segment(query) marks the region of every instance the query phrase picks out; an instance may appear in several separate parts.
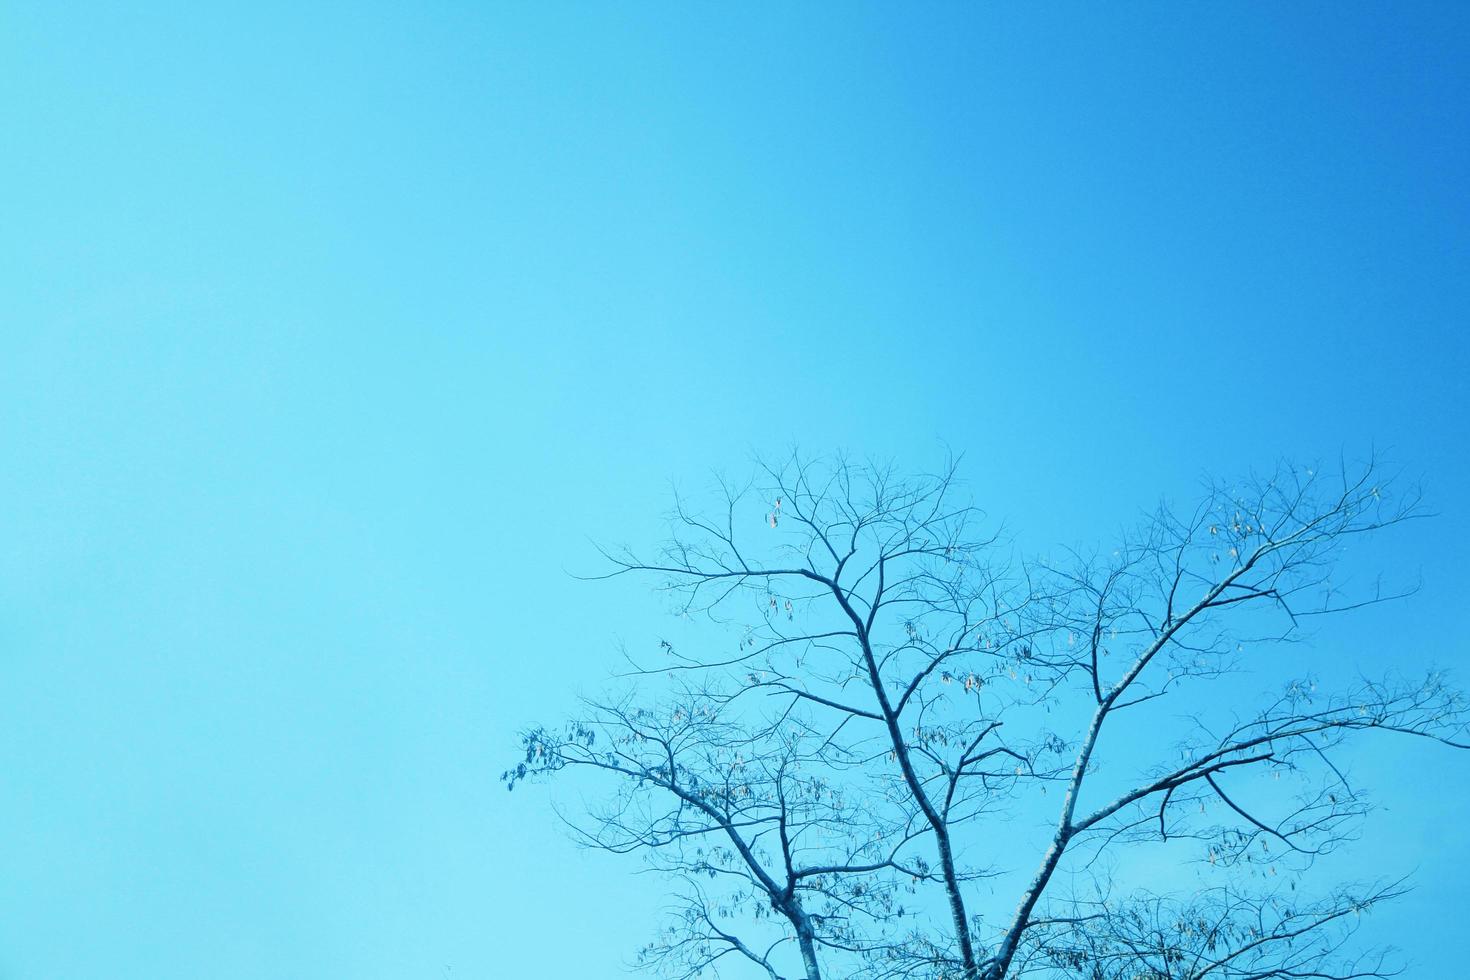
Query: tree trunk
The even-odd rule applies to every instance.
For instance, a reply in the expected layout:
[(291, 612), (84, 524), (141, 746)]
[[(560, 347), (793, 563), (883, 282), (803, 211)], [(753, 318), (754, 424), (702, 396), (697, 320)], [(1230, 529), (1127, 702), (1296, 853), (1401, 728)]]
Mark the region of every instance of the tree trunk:
[(807, 980), (821, 980), (820, 968), (818, 963), (813, 936), (809, 928), (798, 928), (798, 941), (801, 952)]

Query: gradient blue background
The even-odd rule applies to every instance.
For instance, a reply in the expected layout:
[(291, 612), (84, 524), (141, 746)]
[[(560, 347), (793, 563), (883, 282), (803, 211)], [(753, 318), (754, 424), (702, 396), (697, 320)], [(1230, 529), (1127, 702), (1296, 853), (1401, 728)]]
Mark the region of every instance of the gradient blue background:
[[(1376, 447), (1424, 477), (1437, 520), (1405, 529), (1379, 558), (1426, 581), (1419, 598), (1323, 632), (1324, 655), (1347, 664), (1464, 664), (1470, 484), (1465, 448), (1470, 161), (1470, 6), (1461, 3), (1041, 6), (185, 4), (3, 4), (0, 25), (0, 978), (467, 978), (616, 976), (663, 903), (658, 882), (566, 841), (538, 789), (508, 795), (496, 782), (522, 725), (558, 715), (612, 667), (616, 641), (650, 644), (664, 627), (660, 604), (635, 583), (589, 586), (567, 576), (592, 562), (587, 539), (650, 540), (671, 478), (691, 487), (756, 450), (847, 448), (924, 466), (952, 444), (980, 503), (1034, 547), (1102, 539), (1162, 494), (1187, 499), (1201, 474)], [(1416, 892), (1371, 920), (1371, 935), (1411, 947), (1414, 979), (1460, 976), (1467, 954), (1469, 761), (1370, 748), (1358, 762), (1384, 804), (1356, 855), (1365, 870), (1418, 868)]]

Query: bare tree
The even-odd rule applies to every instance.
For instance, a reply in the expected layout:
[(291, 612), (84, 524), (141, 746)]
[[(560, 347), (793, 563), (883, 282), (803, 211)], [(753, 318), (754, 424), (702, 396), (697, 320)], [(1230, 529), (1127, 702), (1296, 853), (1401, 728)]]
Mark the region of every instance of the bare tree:
[[(1262, 655), (1303, 639), (1307, 622), (1400, 596), (1341, 591), (1336, 569), (1351, 542), (1418, 516), (1415, 496), (1391, 494), (1377, 464), (1328, 471), (1289, 467), (1234, 485), (1213, 485), (1187, 514), (1161, 507), (1106, 551), (1022, 562), (958, 494), (953, 464), (935, 474), (904, 478), (890, 467), (790, 457), (740, 487), (722, 484), (713, 516), (676, 500), (670, 541), (653, 555), (607, 549), (608, 575), (649, 574), (674, 597), (678, 615), (703, 614), (722, 627), (711, 650), (692, 653), (664, 641), (656, 664), (630, 658), (630, 693), (594, 702), (568, 726), (525, 733), (525, 759), (504, 775), (510, 786), (527, 777), (581, 770), (613, 781), (606, 805), (570, 821), (585, 843), (615, 852), (641, 851), (682, 886), (668, 929), (644, 950), (644, 962), (680, 977), (712, 975), (722, 963), (746, 962), (757, 976), (964, 978), (1226, 978), (1386, 976), (1386, 959), (1350, 941), (1357, 914), (1399, 891), (1396, 883), (1339, 886), (1312, 900), (1295, 891), (1316, 859), (1351, 838), (1369, 803), (1344, 772), (1344, 746), (1362, 732), (1394, 732), (1466, 748), (1467, 703), (1436, 673), (1340, 683), (1339, 677), (1276, 676), (1277, 691), (1246, 713), (1225, 709), (1219, 696), (1286, 659)], [(1124, 891), (1120, 862), (1147, 849), (1202, 861), (1212, 883), (1171, 893)], [(977, 906), (991, 891), (1012, 889), (1011, 911)]]

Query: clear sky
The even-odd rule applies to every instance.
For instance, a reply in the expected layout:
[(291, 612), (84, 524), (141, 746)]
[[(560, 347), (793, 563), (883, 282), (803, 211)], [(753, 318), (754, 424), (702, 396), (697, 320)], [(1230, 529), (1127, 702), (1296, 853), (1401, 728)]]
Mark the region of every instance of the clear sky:
[[(3, 980), (611, 977), (651, 928), (659, 882), (566, 841), (537, 789), (508, 795), (497, 782), (524, 724), (557, 716), (610, 670), (616, 642), (649, 643), (664, 626), (660, 603), (635, 584), (585, 585), (567, 575), (592, 562), (588, 540), (649, 541), (670, 487), (792, 443), (927, 464), (953, 445), (980, 504), (1035, 546), (1099, 540), (1162, 494), (1186, 499), (1201, 475), (1377, 447), (1424, 479), (1436, 519), (1395, 536), (1389, 564), (1424, 574), (1420, 596), (1323, 638), (1344, 663), (1466, 664), (1470, 466), (1466, 461), (1470, 216), (1470, 6), (1460, 3), (857, 5), (191, 3), (4, 3), (0, 23), (0, 971)], [(1358, 853), (1418, 873), (1416, 893), (1375, 917), (1376, 935), (1411, 947), (1415, 980), (1460, 976), (1467, 954), (1469, 762), (1446, 753), (1387, 756), (1363, 756), (1384, 804)]]

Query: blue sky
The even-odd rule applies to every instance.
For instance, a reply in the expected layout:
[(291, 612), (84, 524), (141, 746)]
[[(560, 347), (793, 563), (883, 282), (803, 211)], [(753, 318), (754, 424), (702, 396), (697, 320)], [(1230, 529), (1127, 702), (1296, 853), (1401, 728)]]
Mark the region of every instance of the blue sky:
[[(508, 795), (497, 783), (521, 726), (562, 713), (610, 670), (617, 641), (648, 643), (664, 626), (659, 602), (633, 583), (590, 585), (568, 577), (592, 560), (588, 539), (650, 541), (669, 488), (794, 443), (929, 464), (947, 444), (962, 452), (977, 501), (1034, 547), (1099, 540), (1162, 495), (1187, 499), (1201, 475), (1377, 447), (1424, 479), (1436, 520), (1406, 528), (1379, 559), (1425, 579), (1419, 597), (1320, 638), (1341, 663), (1466, 665), (1462, 623), (1470, 477), (1464, 450), (1470, 294), (1470, 9), (1456, 3), (1052, 6), (252, 4), (5, 4), (0, 30), (0, 978), (467, 978), (616, 975), (663, 903), (659, 883), (569, 844), (536, 791)], [(1467, 844), (1445, 828), (1470, 806), (1465, 759), (1372, 750), (1360, 760), (1385, 804), (1358, 853), (1418, 872), (1418, 891), (1374, 920), (1380, 935), (1412, 948), (1412, 978), (1449, 977), (1464, 964)]]

